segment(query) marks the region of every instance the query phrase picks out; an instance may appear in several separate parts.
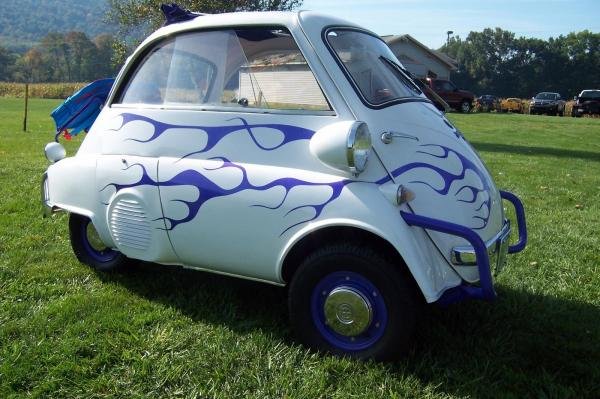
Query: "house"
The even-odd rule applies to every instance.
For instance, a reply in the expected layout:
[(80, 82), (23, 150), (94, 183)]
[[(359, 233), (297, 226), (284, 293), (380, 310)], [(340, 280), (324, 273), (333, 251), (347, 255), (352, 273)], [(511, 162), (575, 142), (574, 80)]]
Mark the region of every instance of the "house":
[(309, 108), (324, 109), (329, 107), (313, 74), (305, 60), (300, 53), (285, 54), (281, 53), (254, 60), (251, 65), (241, 68), (239, 76), (239, 98), (246, 98), (251, 106), (262, 106), (274, 102), (280, 107), (298, 108), (305, 109)]
[(392, 35), (382, 36), (382, 38), (388, 45), (396, 56), (406, 69), (418, 78), (424, 79), (428, 77), (431, 78), (450, 80), (450, 72), (457, 70), (457, 64), (455, 60), (440, 52), (431, 49), (424, 45), (408, 34), (403, 35)]

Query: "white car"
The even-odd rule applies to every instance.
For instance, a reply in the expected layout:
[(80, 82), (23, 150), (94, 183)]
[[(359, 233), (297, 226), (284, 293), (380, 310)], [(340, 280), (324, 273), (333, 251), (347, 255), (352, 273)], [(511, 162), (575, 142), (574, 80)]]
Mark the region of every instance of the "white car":
[[(527, 240), (523, 206), (515, 195), (498, 190), (480, 158), (462, 135), (424, 95), (388, 47), (377, 35), (352, 23), (313, 12), (259, 12), (196, 16), (165, 26), (148, 37), (130, 57), (117, 78), (100, 113), (75, 156), (66, 158), (61, 144), (51, 142), (45, 152), (51, 163), (43, 178), (42, 197), (46, 211), (68, 211), (72, 247), (79, 260), (103, 272), (123, 266), (128, 258), (205, 270), (289, 287), (289, 314), (299, 341), (315, 349), (362, 358), (391, 359), (409, 349), (420, 302), (447, 304), (468, 298), (494, 300), (493, 273), (505, 264), (506, 254), (522, 250)], [(504, 215), (502, 198), (516, 208), (519, 236), (509, 245), (510, 224)]]

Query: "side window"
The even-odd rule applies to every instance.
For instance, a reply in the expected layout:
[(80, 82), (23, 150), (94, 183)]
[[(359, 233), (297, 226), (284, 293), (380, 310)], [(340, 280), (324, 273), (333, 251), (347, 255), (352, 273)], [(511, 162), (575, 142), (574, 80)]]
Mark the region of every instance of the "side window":
[(443, 90), (446, 91), (453, 91), (455, 90), (455, 86), (450, 82), (449, 81), (445, 81), (444, 83), (443, 81)]
[(133, 104), (137, 103), (150, 104), (162, 104), (163, 102), (171, 59), (172, 59), (173, 47), (171, 42), (154, 48), (145, 58), (142, 63), (133, 76), (129, 81), (119, 102), (125, 104)]
[(186, 33), (159, 43), (143, 58), (121, 91), (115, 103), (126, 104), (201, 105), (223, 107), (330, 111), (330, 106), (306, 61), (289, 32), (282, 28), (264, 28), (254, 29), (244, 28)]

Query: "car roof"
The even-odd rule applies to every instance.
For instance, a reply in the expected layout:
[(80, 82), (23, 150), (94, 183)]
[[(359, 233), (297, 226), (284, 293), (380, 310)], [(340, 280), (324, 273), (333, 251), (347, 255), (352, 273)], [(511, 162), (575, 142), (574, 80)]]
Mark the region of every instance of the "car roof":
[(280, 11), (265, 11), (263, 12), (239, 12), (215, 14), (204, 14), (191, 20), (170, 24), (159, 29), (150, 35), (145, 41), (150, 41), (162, 37), (185, 31), (207, 28), (216, 28), (250, 26), (284, 26), (290, 28), (297, 26), (309, 25), (314, 26), (321, 26), (322, 29), (328, 26), (343, 26), (360, 27), (352, 22), (325, 14), (311, 11), (286, 12)]

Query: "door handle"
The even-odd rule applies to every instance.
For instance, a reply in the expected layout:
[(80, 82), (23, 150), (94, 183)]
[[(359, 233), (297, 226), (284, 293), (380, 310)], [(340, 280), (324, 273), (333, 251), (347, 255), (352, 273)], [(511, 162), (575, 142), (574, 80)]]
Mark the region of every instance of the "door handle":
[(385, 144), (390, 144), (393, 140), (393, 138), (400, 138), (409, 139), (417, 141), (419, 141), (418, 137), (411, 135), (394, 131), (386, 131), (381, 134), (381, 141)]

